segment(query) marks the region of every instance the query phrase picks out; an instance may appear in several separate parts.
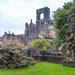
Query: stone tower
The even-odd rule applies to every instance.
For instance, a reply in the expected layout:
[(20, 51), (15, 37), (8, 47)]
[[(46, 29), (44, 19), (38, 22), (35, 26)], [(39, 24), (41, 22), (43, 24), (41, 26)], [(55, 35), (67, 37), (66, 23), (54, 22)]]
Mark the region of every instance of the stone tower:
[[(36, 25), (43, 25), (50, 24), (50, 9), (47, 7), (43, 7), (45, 8), (38, 9), (36, 12)], [(43, 14), (43, 19), (41, 19), (41, 14)]]
[[(50, 9), (47, 7), (43, 7), (45, 8), (38, 9), (36, 12), (36, 21), (37, 33), (38, 35), (37, 36), (41, 35), (44, 36), (48, 36), (49, 34), (48, 29), (49, 31), (50, 26), (54, 25), (53, 24), (52, 20), (50, 18)], [(43, 15), (43, 18), (41, 18), (41, 15)]]

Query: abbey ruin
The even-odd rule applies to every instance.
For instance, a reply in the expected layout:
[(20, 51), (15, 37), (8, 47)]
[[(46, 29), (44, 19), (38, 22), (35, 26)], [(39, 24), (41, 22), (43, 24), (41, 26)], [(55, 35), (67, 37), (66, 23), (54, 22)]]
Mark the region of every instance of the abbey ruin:
[[(53, 23), (50, 17), (50, 9), (47, 7), (43, 7), (45, 8), (38, 9), (36, 12), (36, 24), (33, 23), (31, 18), (31, 23), (30, 24), (26, 23), (25, 26), (26, 30), (25, 28), (25, 38), (26, 40), (25, 43), (27, 47), (31, 42), (32, 40), (39, 39), (43, 39), (44, 38), (48, 40), (46, 41), (49, 41), (52, 46), (53, 44), (53, 40), (55, 36), (55, 32), (53, 27)], [(43, 13), (43, 17), (41, 20), (41, 16)], [(53, 48), (54, 48), (54, 47), (53, 46)]]
[[(47, 39), (48, 43), (49, 41), (50, 43), (51, 44), (53, 48), (51, 49), (54, 49), (55, 48), (53, 42), (53, 40), (55, 36), (55, 31), (53, 27), (53, 23), (50, 17), (50, 9), (47, 7), (43, 7), (45, 8), (38, 9), (36, 12), (36, 23), (35, 25), (32, 21), (32, 18), (30, 24), (26, 23), (25, 24), (25, 33), (20, 35), (16, 35), (13, 33), (11, 34), (9, 30), (9, 33), (5, 32), (6, 33), (2, 36), (4, 37), (0, 37), (0, 48), (27, 48), (27, 47), (31, 42), (32, 41), (36, 39), (43, 39), (43, 38)], [(43, 18), (41, 18), (41, 15), (43, 15)]]

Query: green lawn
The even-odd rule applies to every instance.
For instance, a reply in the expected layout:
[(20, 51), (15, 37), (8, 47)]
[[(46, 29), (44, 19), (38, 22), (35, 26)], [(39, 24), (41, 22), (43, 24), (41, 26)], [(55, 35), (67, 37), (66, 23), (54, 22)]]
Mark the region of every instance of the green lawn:
[(0, 70), (0, 75), (75, 75), (75, 68), (64, 67), (63, 65), (59, 64), (50, 63), (46, 62), (43, 62), (35, 64), (35, 66), (30, 66), (27, 68), (18, 69), (10, 70)]

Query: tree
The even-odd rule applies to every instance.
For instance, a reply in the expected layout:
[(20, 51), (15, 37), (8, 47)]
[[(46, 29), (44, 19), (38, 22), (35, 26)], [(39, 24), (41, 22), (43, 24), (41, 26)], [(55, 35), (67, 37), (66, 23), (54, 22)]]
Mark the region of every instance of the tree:
[(49, 42), (48, 42), (44, 39), (37, 39), (33, 41), (32, 41), (30, 45), (28, 47), (32, 49), (32, 48), (41, 50), (45, 50), (44, 51), (51, 48), (51, 46)]
[(57, 11), (54, 12), (54, 17), (53, 15), (54, 21), (54, 26), (56, 34), (56, 36), (54, 40), (55, 46), (56, 44), (56, 49), (58, 49), (61, 45), (62, 44), (66, 43), (65, 42), (66, 34), (67, 26), (68, 28), (67, 20), (69, 16), (71, 10), (75, 4), (75, 2), (67, 2), (69, 3), (65, 3), (63, 7), (64, 8), (58, 8)]

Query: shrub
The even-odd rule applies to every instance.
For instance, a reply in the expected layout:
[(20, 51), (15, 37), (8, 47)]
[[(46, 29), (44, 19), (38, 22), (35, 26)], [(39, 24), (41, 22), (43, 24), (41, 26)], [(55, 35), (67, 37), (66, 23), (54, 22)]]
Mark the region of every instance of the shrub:
[(33, 48), (45, 51), (48, 49), (52, 48), (51, 47), (50, 43), (48, 42), (44, 39), (37, 39), (33, 41), (32, 41), (30, 45), (28, 47), (32, 49)]

